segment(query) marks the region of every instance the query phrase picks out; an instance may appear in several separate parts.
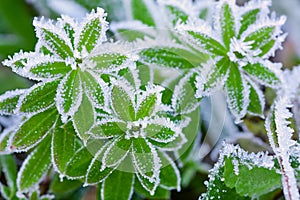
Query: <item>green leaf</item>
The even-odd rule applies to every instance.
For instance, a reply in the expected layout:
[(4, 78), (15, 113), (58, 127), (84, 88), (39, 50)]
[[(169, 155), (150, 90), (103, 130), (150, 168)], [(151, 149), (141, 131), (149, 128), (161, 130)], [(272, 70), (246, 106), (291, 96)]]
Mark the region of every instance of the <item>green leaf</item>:
[[(227, 79), (227, 75), (229, 74), (230, 66), (230, 62), (228, 58), (224, 57), (225, 58), (220, 59), (213, 68), (211, 74), (207, 77), (205, 77), (201, 78), (201, 81), (200, 83), (201, 85), (197, 85), (198, 87), (197, 96), (199, 97), (211, 95), (211, 92), (215, 89), (221, 86), (223, 86), (219, 84), (224, 84), (223, 81), (224, 83)], [(202, 79), (206, 79), (204, 82)], [(201, 87), (203, 87), (204, 88), (200, 90)], [(202, 84), (204, 85), (202, 86), (201, 86)]]
[(115, 31), (119, 36), (119, 38), (121, 38), (127, 41), (132, 42), (138, 39), (144, 39), (146, 37), (154, 39), (154, 36), (148, 33), (147, 31), (143, 30), (135, 30), (131, 29), (127, 28), (129, 29), (122, 28), (122, 29), (120, 28)]
[(51, 152), (50, 148), (51, 144), (51, 137), (49, 136), (44, 139), (26, 159), (21, 167), (20, 171), (19, 171), (17, 180), (17, 184), (19, 191), (24, 192), (31, 190), (31, 189), (39, 183), (41, 179), (47, 172), (51, 165)]
[(79, 52), (83, 52), (87, 51), (89, 53), (93, 50), (97, 43), (100, 39), (101, 33), (103, 32), (102, 29), (103, 24), (102, 24), (104, 20), (100, 18), (102, 18), (103, 17), (101, 12), (104, 11), (101, 9), (97, 9), (97, 11), (94, 15), (94, 13), (90, 14), (87, 23), (83, 24), (85, 25), (83, 26), (79, 36), (79, 40), (77, 44), (77, 50), (78, 48)]
[(260, 11), (260, 9), (256, 8), (258, 9), (254, 9), (247, 12), (242, 15), (241, 18), (240, 22), (241, 24), (238, 36), (239, 39), (241, 35), (246, 29), (247, 31), (248, 27), (256, 22), (258, 14)]
[(11, 127), (10, 129), (7, 129), (2, 132), (0, 136), (0, 154), (4, 154), (11, 153), (9, 150), (9, 140), (11, 136), (15, 131), (15, 127)]
[(189, 17), (189, 15), (181, 9), (178, 7), (170, 5), (166, 5), (166, 7), (169, 11), (171, 15), (171, 19), (174, 26), (175, 26), (178, 21), (180, 20), (181, 23), (186, 23)]
[(151, 139), (152, 138), (147, 138), (150, 143), (154, 145), (154, 146), (166, 151), (172, 151), (180, 149), (184, 143), (186, 143), (187, 140), (185, 136), (181, 134), (180, 135), (176, 137), (173, 141), (165, 143), (159, 142), (156, 141)]
[(2, 169), (2, 171), (4, 174), (6, 183), (10, 190), (12, 196), (16, 191), (17, 187), (16, 185), (17, 173), (17, 168), (15, 159), (13, 155), (1, 155), (0, 157), (0, 161)]
[(47, 79), (51, 78), (55, 78), (63, 76), (67, 74), (68, 72), (72, 70), (72, 69), (70, 65), (66, 65), (66, 63), (61, 61), (55, 61), (53, 62), (49, 57), (49, 60), (50, 61), (46, 62), (47, 61), (39, 63), (30, 69), (29, 71), (38, 78)]
[(102, 54), (94, 56), (90, 59), (97, 65), (93, 67), (93, 70), (104, 70), (104, 71), (108, 69), (110, 70), (113, 68), (119, 67), (120, 66), (126, 61), (127, 57), (127, 56), (121, 54), (115, 53), (109, 53), (111, 54), (105, 53), (107, 54)]
[(253, 42), (251, 45), (251, 50), (261, 49), (266, 43), (268, 43), (270, 38), (272, 38), (272, 36), (275, 30), (275, 27), (273, 26), (266, 26), (268, 27), (263, 27), (249, 34), (244, 40), (244, 42), (248, 42), (253, 41)]
[(262, 52), (258, 55), (261, 57), (262, 57), (268, 53), (270, 52), (270, 51), (276, 43), (276, 40), (272, 39), (269, 40), (269, 41), (262, 46), (260, 48)]
[[(223, 56), (227, 55), (227, 51), (218, 41), (203, 33), (199, 32), (197, 32), (189, 30), (189, 31), (186, 32), (191, 36), (198, 45), (206, 51), (207, 51), (215, 55), (218, 55)], [(191, 42), (193, 42), (192, 40)]]
[(249, 102), (247, 100), (249, 97), (249, 89), (239, 70), (237, 65), (235, 63), (231, 63), (230, 68), (229, 76), (226, 82), (227, 97), (227, 101), (229, 105), (229, 107), (231, 111), (236, 118), (236, 123), (240, 122), (240, 119), (246, 114), (246, 110)]
[(5, 115), (11, 115), (15, 114), (19, 100), (22, 94), (26, 92), (26, 90), (16, 90), (14, 91), (9, 91), (0, 96), (0, 114)]
[(193, 64), (195, 59), (196, 55), (195, 55), (189, 51), (182, 49), (178, 48), (162, 47), (156, 47), (154, 48), (150, 48), (142, 50), (139, 54), (142, 61), (147, 63), (156, 64), (161, 66), (170, 67), (178, 69), (188, 69), (198, 67)]
[(79, 137), (84, 141), (86, 141), (89, 137), (89, 135), (87, 133), (91, 127), (92, 127), (95, 122), (96, 114), (93, 106), (88, 97), (84, 94), (83, 93), (82, 101), (76, 113), (74, 114), (73, 119), (73, 124), (75, 129), (78, 134)]
[(280, 79), (278, 75), (275, 71), (271, 69), (272, 65), (271, 67), (265, 66), (269, 63), (265, 63), (265, 65), (261, 63), (256, 63), (252, 64), (248, 64), (242, 68), (246, 73), (247, 73), (254, 79), (260, 83), (267, 86), (273, 87), (277, 87), (282, 84)]
[(231, 38), (235, 37), (235, 20), (233, 14), (232, 7), (231, 9), (230, 5), (226, 2), (225, 1), (221, 8), (220, 13), (220, 22), (222, 34), (223, 40), (224, 43), (228, 50), (230, 47), (230, 42)]
[(252, 114), (260, 116), (263, 116), (264, 107), (264, 103), (265, 103), (263, 94), (258, 87), (253, 85), (255, 83), (250, 83), (248, 84), (250, 88), (250, 93), (249, 97), (250, 101), (248, 108), (248, 112), (250, 112)]
[[(156, 193), (156, 189), (157, 189), (159, 184), (159, 180), (157, 179), (153, 179), (155, 180), (150, 181), (148, 177), (147, 178), (143, 176), (143, 175), (138, 172), (136, 173), (136, 177), (137, 177), (135, 182), (139, 182), (139, 184), (137, 184), (137, 188), (140, 184), (142, 188), (141, 192), (143, 193), (150, 194), (150, 196), (152, 196)], [(144, 191), (146, 191), (146, 192), (142, 192)]]
[(128, 154), (131, 146), (131, 140), (128, 140), (123, 137), (118, 137), (120, 138), (114, 139), (114, 140), (110, 145), (105, 152), (102, 160), (103, 166), (102, 170), (103, 169), (105, 169), (105, 167), (114, 167), (121, 163), (125, 158)]
[(73, 131), (69, 130), (68, 130), (65, 125), (65, 128), (61, 122), (57, 122), (55, 127), (54, 128), (52, 136), (52, 144), (51, 153), (53, 164), (54, 165), (56, 169), (60, 174), (64, 174), (66, 170), (66, 167), (68, 163), (73, 157), (76, 152), (82, 145), (76, 137), (74, 129)]
[(133, 103), (130, 96), (129, 95), (124, 89), (120, 87), (115, 85), (112, 90), (112, 103), (114, 110), (116, 113), (120, 118), (121, 119), (127, 121), (131, 121), (135, 119), (135, 114), (134, 110)]
[(197, 108), (199, 106), (200, 100), (196, 98), (196, 94), (195, 89), (196, 88), (195, 84), (196, 74), (194, 73), (189, 73), (184, 76), (181, 79), (175, 87), (172, 98), (172, 106), (176, 113), (177, 114), (186, 114), (191, 112)]
[(103, 145), (100, 146), (103, 146), (94, 156), (88, 168), (85, 179), (85, 183), (89, 185), (92, 185), (97, 184), (107, 178), (114, 169), (106, 167), (105, 169), (101, 170), (103, 165), (102, 163), (102, 159), (104, 155), (104, 154), (111, 144), (112, 142), (110, 141)]
[(95, 106), (100, 107), (104, 107), (104, 95), (102, 89), (103, 86), (106, 86), (103, 80), (97, 77), (98, 76), (90, 72), (86, 71), (80, 73), (80, 77), (83, 83), (84, 89), (86, 94), (95, 102)]
[(144, 0), (131, 0), (131, 7), (132, 11), (133, 19), (138, 20), (145, 24), (149, 26), (155, 27), (156, 25), (154, 20), (152, 16), (152, 14), (150, 10), (147, 6), (156, 6), (151, 3), (153, 2), (148, 1), (146, 4)]
[(101, 139), (105, 139), (113, 137), (118, 136), (124, 135), (127, 129), (127, 127), (126, 123), (121, 122), (107, 121), (106, 120), (102, 123), (99, 123), (93, 126), (89, 132), (93, 134), (94, 137)]
[(101, 198), (107, 200), (130, 200), (133, 193), (134, 175), (134, 174), (116, 170), (106, 179), (105, 179), (102, 185), (101, 192)]
[(58, 115), (57, 111), (55, 107), (51, 107), (43, 112), (37, 114), (28, 119), (24, 122), (23, 123), (13, 136), (11, 144), (11, 148), (15, 149), (18, 151), (25, 151), (35, 146), (36, 145), (46, 137), (49, 132), (51, 132), (54, 125), (57, 119)]
[(277, 169), (269, 169), (261, 167), (253, 166), (249, 169), (248, 165), (238, 164), (239, 172), (237, 176), (234, 171), (234, 166), (231, 162), (231, 159), (226, 159), (225, 164), (224, 173), (225, 183), (227, 186), (232, 188), (234, 186), (237, 192), (238, 193), (243, 196), (256, 197), (266, 194), (276, 189), (281, 187), (282, 183), (281, 182), (281, 175), (275, 171)]
[(60, 34), (60, 30), (56, 30), (58, 33), (54, 32), (55, 30), (48, 30), (41, 25), (40, 22), (33, 21), (35, 22), (33, 23), (36, 28), (38, 34), (37, 35), (38, 38), (42, 41), (44, 41), (46, 47), (54, 54), (59, 56), (64, 59), (66, 59), (70, 57), (73, 57), (73, 53), (71, 48), (68, 44), (68, 42), (71, 43), (70, 41), (66, 41), (63, 39), (67, 39), (70, 40), (67, 38), (65, 38), (58, 34), (59, 32)]
[(77, 110), (80, 105), (80, 103), (82, 99), (82, 84), (80, 78), (78, 74), (79, 70), (73, 70), (62, 80), (58, 87), (57, 95), (56, 98), (56, 102), (58, 110), (62, 116), (62, 120), (65, 122), (68, 116), (72, 116)]
[[(165, 125), (150, 123), (144, 128), (144, 132), (146, 133), (146, 137), (157, 142), (162, 143), (168, 143), (171, 141), (175, 140), (176, 135), (175, 131), (168, 127), (167, 124)], [(163, 120), (161, 119), (156, 119), (159, 120)], [(168, 122), (167, 120), (164, 121)], [(169, 123), (171, 123), (170, 121)]]
[(179, 192), (181, 183), (180, 173), (174, 162), (172, 160), (167, 154), (162, 152), (158, 152), (158, 154), (161, 160), (162, 168), (161, 166), (160, 177), (160, 187), (162, 187), (166, 189), (177, 189)]
[(151, 94), (144, 99), (139, 106), (138, 110), (136, 114), (136, 120), (141, 119), (142, 119), (147, 116), (151, 116), (155, 108), (156, 104), (158, 100), (157, 98), (157, 94)]
[(93, 158), (93, 156), (89, 150), (86, 147), (82, 146), (81, 148), (77, 149), (76, 148), (76, 153), (74, 154), (70, 160), (71, 161), (67, 163), (65, 173), (67, 177), (72, 177), (73, 179), (77, 179), (85, 177), (88, 168)]
[(39, 112), (46, 109), (47, 108), (53, 104), (54, 104), (54, 101), (58, 84), (59, 84), (59, 81), (52, 81), (47, 83), (39, 84), (35, 85), (33, 88), (22, 100), (20, 108), (20, 111), (26, 113)]
[(139, 173), (144, 177), (151, 179), (154, 177), (158, 166), (157, 165), (158, 160), (159, 162), (159, 158), (155, 149), (147, 142), (142, 138), (135, 138), (133, 139), (132, 140), (133, 144), (132, 153), (132, 157), (134, 165), (134, 166)]

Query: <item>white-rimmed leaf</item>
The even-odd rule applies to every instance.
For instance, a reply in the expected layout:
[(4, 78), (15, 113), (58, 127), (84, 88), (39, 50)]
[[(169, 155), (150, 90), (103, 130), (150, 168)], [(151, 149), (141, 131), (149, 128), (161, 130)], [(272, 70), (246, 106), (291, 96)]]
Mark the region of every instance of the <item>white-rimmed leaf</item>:
[(127, 124), (118, 120), (109, 120), (109, 119), (95, 124), (89, 131), (95, 138), (104, 139), (125, 135), (125, 133), (127, 129)]
[[(220, 14), (219, 20), (223, 41), (228, 50), (229, 49), (230, 43), (231, 38), (235, 37), (235, 21), (232, 8), (230, 4), (228, 2), (224, 1), (223, 2), (224, 2), (222, 6), (221, 7), (219, 15)], [(221, 5), (223, 3), (221, 2), (220, 2)]]
[(9, 144), (9, 140), (12, 134), (14, 134), (15, 130), (17, 127), (14, 126), (8, 129), (6, 129), (1, 133), (0, 138), (0, 155), (5, 154), (9, 154), (12, 152), (10, 152), (8, 144)]
[(82, 81), (85, 92), (93, 101), (95, 105), (95, 106), (100, 107), (100, 108), (105, 106), (105, 102), (104, 95), (103, 87), (106, 87), (106, 85), (103, 80), (98, 77), (94, 73), (86, 71), (80, 73), (80, 77)]
[(15, 159), (13, 155), (1, 155), (0, 157), (0, 161), (3, 174), (4, 172), (5, 181), (6, 179), (6, 184), (9, 188), (11, 193), (10, 195), (11, 199), (12, 197), (16, 191), (17, 189), (16, 181), (17, 177), (17, 168)]
[(114, 140), (111, 144), (106, 150), (103, 156), (102, 161), (102, 165), (103, 163), (101, 170), (103, 170), (107, 167), (113, 167), (121, 163), (125, 158), (128, 154), (130, 150), (130, 148), (132, 144), (131, 140), (128, 140), (123, 137), (121, 137), (114, 139)]
[(163, 151), (175, 151), (180, 149), (187, 141), (186, 137), (182, 134), (179, 134), (173, 141), (166, 143), (164, 143), (158, 142), (149, 138), (148, 139), (149, 142), (157, 148)]
[(227, 100), (229, 107), (232, 113), (235, 117), (236, 118), (235, 123), (239, 123), (244, 116), (245, 116), (247, 108), (249, 104), (249, 87), (240, 72), (237, 65), (231, 62), (229, 74), (226, 84)]
[(23, 163), (20, 170), (18, 174), (17, 183), (18, 189), (20, 192), (24, 192), (32, 190), (40, 181), (42, 178), (46, 173), (50, 167), (51, 165), (51, 152), (50, 148), (51, 144), (51, 136), (47, 136), (37, 147), (26, 159)]
[(158, 100), (157, 98), (157, 94), (152, 94), (143, 99), (143, 100), (139, 106), (138, 110), (136, 114), (136, 120), (141, 119), (147, 116), (151, 116), (154, 111)]
[(195, 68), (196, 66), (195, 61), (197, 56), (192, 53), (191, 51), (186, 51), (188, 50), (178, 48), (162, 47), (153, 47), (155, 48), (151, 48), (145, 49), (140, 52), (139, 53), (140, 59), (144, 62), (152, 64), (156, 64), (161, 66), (170, 67), (178, 69), (186, 69)]
[(161, 166), (160, 175), (160, 186), (166, 189), (177, 189), (177, 191), (180, 191), (181, 186), (180, 188), (181, 180), (180, 173), (174, 162), (166, 153), (158, 151), (158, 154), (161, 160), (162, 168)]
[(258, 15), (260, 11), (260, 9), (259, 8), (255, 8), (257, 9), (250, 10), (243, 14), (241, 17), (240, 23), (241, 23), (239, 32), (238, 35), (238, 39), (244, 31), (247, 30), (247, 29), (250, 25), (255, 23), (258, 17)]
[(115, 53), (102, 53), (104, 54), (95, 55), (91, 57), (91, 60), (97, 65), (93, 67), (93, 69), (98, 70), (102, 70), (111, 69), (115, 67), (117, 67), (123, 64), (127, 58), (127, 56), (121, 54)]
[(50, 57), (43, 62), (37, 63), (29, 69), (30, 73), (35, 77), (38, 79), (42, 79), (57, 78), (67, 74), (72, 69), (70, 65), (63, 61), (57, 61), (53, 58)]
[(45, 23), (43, 18), (39, 21), (36, 17), (33, 22), (33, 24), (35, 27), (37, 36), (50, 51), (54, 54), (59, 56), (64, 59), (71, 57), (73, 57), (73, 52), (71, 48), (71, 42), (66, 33), (57, 27), (52, 24), (52, 22)]
[(91, 127), (92, 127), (95, 122), (96, 118), (96, 112), (89, 98), (84, 94), (83, 95), (82, 101), (78, 109), (75, 113), (73, 117), (73, 124), (75, 129), (78, 134), (79, 138), (85, 141), (89, 138), (89, 135), (87, 133)]
[(75, 44), (79, 52), (83, 52), (87, 51), (89, 54), (99, 42), (101, 42), (105, 41), (105, 34), (107, 27), (107, 23), (105, 20), (106, 13), (105, 15), (103, 8), (97, 8), (96, 12), (94, 10), (86, 16), (84, 21), (80, 24), (80, 30), (76, 30), (78, 31), (78, 36), (76, 32), (75, 37)]
[(154, 182), (158, 175), (160, 166), (160, 160), (154, 147), (148, 142), (147, 143), (145, 139), (139, 138), (136, 138), (132, 139), (132, 156), (133, 162), (137, 172), (147, 179), (151, 182)]
[(248, 64), (242, 68), (245, 72), (246, 72), (257, 81), (264, 85), (266, 85), (272, 87), (278, 87), (281, 83), (280, 77), (276, 71), (276, 67), (275, 65), (273, 71), (271, 67), (274, 67), (270, 64), (272, 63), (260, 63)]
[(187, 13), (178, 6), (172, 5), (165, 5), (165, 7), (169, 12), (170, 17), (172, 21), (172, 24), (175, 25), (176, 25), (176, 23), (180, 20), (181, 23), (186, 23), (189, 18), (189, 14)]
[(19, 100), (22, 94), (23, 94), (28, 90), (15, 90), (13, 91), (9, 91), (0, 96), (0, 114), (5, 115), (10, 115), (15, 114)]
[(87, 172), (85, 178), (85, 184), (88, 185), (92, 185), (97, 184), (107, 178), (114, 169), (106, 167), (104, 170), (101, 170), (102, 166), (102, 159), (107, 149), (111, 144), (113, 142), (106, 142), (108, 143), (104, 144), (102, 148), (100, 148), (98, 152), (94, 155), (92, 160), (87, 170)]
[(58, 117), (58, 115), (57, 111), (55, 107), (51, 107), (43, 112), (37, 114), (31, 117), (22, 123), (20, 127), (16, 132), (11, 139), (10, 143), (10, 147), (14, 150), (19, 151), (25, 151), (33, 147), (38, 144), (41, 140), (43, 140), (52, 129)]
[(59, 85), (56, 97), (56, 105), (59, 112), (62, 116), (62, 121), (66, 121), (68, 116), (73, 116), (74, 114), (78, 109), (82, 100), (82, 84), (80, 79), (78, 70), (73, 70), (66, 76), (64, 78)]
[(249, 101), (250, 99), (249, 105), (247, 109), (249, 113), (254, 115), (263, 116), (263, 113), (265, 105), (265, 101), (263, 92), (260, 89), (256, 84), (251, 82), (247, 84), (250, 86), (250, 90)]
[(48, 107), (54, 103), (57, 87), (59, 83), (59, 81), (52, 81), (45, 83), (37, 84), (34, 86), (32, 88), (24, 97), (21, 102), (20, 109), (19, 107), (20, 112), (27, 113), (37, 112), (45, 110)]
[(135, 182), (139, 182), (140, 184), (143, 188), (144, 189), (148, 192), (149, 192), (152, 197), (155, 193), (157, 188), (158, 188), (159, 182), (160, 181), (159, 178), (157, 178), (151, 181), (143, 176), (143, 175), (137, 172), (135, 175), (136, 175), (137, 180), (135, 180)]
[(104, 180), (102, 184), (101, 191), (101, 198), (107, 200), (130, 200), (133, 193), (134, 178), (135, 178), (133, 173), (124, 172), (116, 170), (109, 175), (109, 177)]
[(62, 123), (58, 121), (55, 126), (53, 130), (52, 137), (51, 155), (54, 168), (57, 171), (61, 174), (65, 174), (67, 164), (68, 164), (73, 157), (73, 156), (76, 152), (82, 145), (76, 137), (75, 132), (73, 129), (68, 127), (71, 126), (70, 122), (64, 126), (63, 125)]
[(147, 126), (142, 130), (146, 133), (146, 137), (149, 138), (154, 141), (161, 143), (166, 143), (170, 142), (174, 140), (177, 134), (174, 130), (171, 129), (168, 125), (154, 124), (147, 124)]
[[(130, 97), (128, 93), (122, 88), (116, 85), (115, 85), (112, 90), (112, 104), (115, 112), (118, 116), (121, 119), (127, 121), (131, 121), (135, 119), (135, 113), (132, 100), (133, 97)], [(128, 88), (126, 89), (130, 89), (132, 88)]]
[(149, 9), (148, 4), (152, 5), (150, 6), (156, 6), (153, 4), (155, 3), (150, 1), (146, 2), (145, 0), (131, 0), (131, 7), (132, 11), (133, 19), (138, 20), (149, 26), (156, 27), (155, 22), (151, 12), (152, 10)]

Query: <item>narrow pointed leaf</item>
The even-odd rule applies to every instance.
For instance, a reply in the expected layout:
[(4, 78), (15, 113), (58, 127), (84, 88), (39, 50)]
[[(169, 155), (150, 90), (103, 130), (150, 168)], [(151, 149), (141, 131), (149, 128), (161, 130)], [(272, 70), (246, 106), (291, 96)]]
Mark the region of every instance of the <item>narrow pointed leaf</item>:
[(111, 68), (117, 67), (123, 64), (124, 62), (127, 58), (127, 56), (121, 54), (115, 53), (108, 54), (103, 53), (105, 54), (100, 54), (92, 57), (91, 59), (96, 65), (93, 69), (98, 70), (113, 69)]
[(140, 173), (136, 173), (136, 178), (135, 182), (139, 182), (136, 187), (138, 188), (140, 184), (142, 188), (141, 192), (142, 191), (144, 190), (146, 191), (151, 195), (149, 196), (153, 196), (155, 193), (158, 187), (159, 183), (159, 179), (154, 179), (156, 180), (151, 181), (145, 177), (141, 174)]
[(13, 155), (1, 155), (0, 157), (0, 161), (2, 169), (2, 171), (4, 174), (6, 183), (12, 193), (16, 192), (17, 188), (16, 184), (17, 172), (17, 168), (15, 159)]
[(62, 116), (63, 121), (65, 121), (68, 116), (72, 116), (77, 110), (80, 105), (82, 98), (82, 86), (80, 78), (77, 70), (73, 70), (62, 80), (58, 87), (58, 90), (56, 98), (56, 102), (58, 110)]
[(54, 81), (43, 84), (41, 84), (34, 86), (35, 88), (30, 91), (24, 98), (21, 103), (20, 110), (22, 112), (27, 113), (38, 112), (45, 109), (54, 103), (57, 87), (59, 83), (59, 81)]
[(101, 190), (101, 198), (107, 200), (130, 200), (133, 193), (134, 175), (134, 174), (116, 170), (103, 182)]
[(249, 34), (244, 40), (246, 42), (253, 41), (253, 43), (251, 45), (252, 48), (250, 49), (254, 50), (259, 49), (267, 43), (272, 36), (275, 30), (275, 27), (273, 26), (268, 26), (257, 30)]
[(147, 116), (151, 116), (155, 109), (157, 101), (158, 101), (157, 96), (157, 94), (152, 94), (148, 96), (147, 96), (140, 105), (136, 114), (136, 120), (141, 119)]
[(139, 138), (133, 140), (133, 147), (132, 154), (134, 165), (137, 171), (138, 172), (143, 176), (148, 178), (152, 180), (155, 176), (158, 169), (157, 169), (159, 161), (159, 158), (155, 149), (146, 142), (145, 139)]
[(144, 186), (142, 186), (139, 180), (139, 179), (136, 178), (134, 186), (134, 191), (138, 194), (145, 197), (145, 198), (150, 199), (170, 199), (170, 190), (164, 189), (160, 187), (155, 188), (155, 191), (153, 195), (151, 195), (149, 191), (144, 188)]
[(104, 10), (100, 8), (99, 7), (95, 13), (92, 10), (92, 13), (87, 16), (88, 20), (86, 20), (86, 23), (82, 24), (82, 28), (80, 33), (79, 38), (77, 45), (77, 49), (81, 52), (87, 51), (89, 53), (91, 52), (100, 40), (100, 39), (104, 40), (105, 39), (100, 37), (104, 37), (102, 28), (103, 29), (104, 27), (105, 29), (106, 23), (103, 18), (104, 16)]
[(247, 65), (243, 67), (243, 70), (249, 74), (251, 76), (257, 81), (265, 85), (272, 87), (278, 87), (281, 83), (281, 81), (277, 73), (269, 67), (261, 63), (256, 63), (252, 64), (247, 64)]
[(113, 107), (117, 115), (123, 120), (127, 121), (131, 121), (135, 118), (135, 114), (133, 106), (133, 102), (132, 102), (131, 98), (124, 89), (117, 86), (114, 86), (112, 90), (112, 101)]
[(148, 1), (146, 4), (145, 0), (132, 0), (131, 3), (131, 7), (132, 11), (133, 19), (138, 20), (149, 26), (155, 27), (156, 26), (151, 12), (149, 8), (148, 9), (148, 5), (155, 6), (151, 3), (153, 2)]
[(71, 43), (69, 39), (65, 33), (62, 33), (60, 29), (52, 28), (54, 29), (48, 29), (49, 27), (35, 19), (33, 23), (33, 24), (36, 28), (37, 34), (37, 36), (53, 54), (57, 55), (64, 59), (68, 58), (69, 57), (73, 57), (73, 53), (71, 47)]
[(58, 116), (57, 110), (53, 107), (52, 107), (47, 110), (43, 112), (37, 114), (33, 116), (24, 122), (16, 132), (13, 137), (11, 143), (11, 148), (16, 150), (19, 151), (23, 151), (27, 150), (31, 148), (37, 144), (46, 137), (49, 132), (51, 132), (52, 128), (56, 121)]
[(10, 128), (12, 129), (7, 129), (2, 132), (0, 136), (0, 155), (3, 154), (10, 154), (11, 152), (9, 150), (9, 140), (11, 136), (15, 131), (15, 127)]
[(143, 62), (160, 65), (161, 66), (170, 67), (178, 69), (188, 69), (197, 67), (198, 66), (194, 65), (196, 59), (198, 60), (200, 58), (194, 58), (197, 56), (189, 52), (189, 54), (186, 54), (187, 50), (176, 48), (162, 47), (158, 47), (156, 48), (150, 48), (143, 50), (139, 53), (140, 57), (140, 58)]
[(204, 50), (216, 55), (220, 55), (223, 56), (227, 54), (227, 52), (226, 50), (218, 41), (211, 37), (206, 34), (203, 33), (190, 30), (186, 32), (194, 39), (194, 40), (197, 44), (201, 46)]
[(102, 79), (97, 78), (96, 75), (93, 75), (89, 72), (85, 71), (80, 73), (80, 77), (83, 83), (83, 86), (86, 93), (95, 103), (96, 106), (99, 107), (104, 107), (104, 93), (101, 88), (105, 86), (104, 80), (103, 82)]
[(258, 14), (260, 11), (260, 9), (256, 8), (258, 9), (254, 9), (249, 11), (245, 13), (241, 16), (241, 20), (240, 23), (241, 23), (239, 32), (238, 37), (242, 36), (241, 35), (250, 25), (255, 23), (257, 19), (258, 15)]
[(52, 61), (53, 58), (48, 58), (50, 59), (40, 63), (39, 63), (32, 67), (31, 67), (29, 71), (37, 78), (42, 79), (57, 78), (67, 74), (72, 69), (71, 66), (62, 61)]
[(73, 117), (73, 121), (74, 127), (79, 136), (82, 140), (86, 140), (89, 138), (89, 134), (88, 136), (87, 133), (91, 127), (92, 127), (95, 122), (96, 114), (93, 106), (88, 97), (84, 94), (83, 93), (83, 98), (81, 103), (77, 111), (74, 115)]
[[(78, 140), (75, 135), (75, 131), (68, 130), (68, 128), (66, 127), (60, 127), (63, 125), (59, 122), (58, 121), (56, 125), (54, 128), (52, 136), (52, 145), (51, 149), (52, 161), (56, 169), (57, 170), (62, 174), (64, 174), (66, 170), (67, 163), (72, 159), (74, 154), (75, 154), (77, 149), (79, 149), (82, 145)], [(69, 126), (71, 125), (66, 125)]]
[(148, 124), (144, 130), (144, 131), (146, 134), (147, 138), (149, 138), (157, 142), (163, 143), (167, 143), (172, 141), (175, 140), (176, 134), (177, 136), (176, 132), (166, 125), (156, 124)]
[(27, 191), (31, 189), (39, 183), (41, 179), (47, 172), (51, 165), (51, 152), (50, 148), (51, 144), (51, 138), (52, 137), (48, 136), (37, 147), (26, 159), (23, 163), (20, 170), (18, 174), (17, 183), (19, 191)]
[(248, 108), (248, 113), (249, 111), (252, 115), (253, 114), (260, 116), (263, 116), (264, 106), (265, 102), (264, 100), (264, 96), (262, 92), (258, 87), (259, 86), (253, 86), (254, 83), (250, 83), (252, 84), (249, 84), (250, 88), (250, 93), (249, 98), (250, 102)]
[(222, 6), (221, 10), (220, 11), (220, 20), (222, 35), (225, 46), (229, 49), (230, 43), (231, 38), (235, 37), (235, 20), (233, 14), (232, 8), (230, 6), (226, 1)]
[(246, 110), (248, 106), (249, 102), (248, 100), (249, 96), (249, 89), (238, 68), (238, 66), (232, 63), (230, 66), (230, 69), (229, 76), (226, 82), (227, 97), (227, 101), (229, 105), (229, 107), (231, 111), (236, 118), (236, 123), (240, 122), (240, 119), (246, 114)]
[(169, 5), (165, 5), (166, 9), (170, 12), (172, 22), (174, 26), (175, 26), (178, 21), (180, 20), (180, 22), (185, 23), (186, 23), (189, 17), (188, 13), (187, 13), (178, 7), (177, 6)]
[(109, 146), (104, 154), (102, 161), (103, 165), (106, 167), (113, 167), (121, 163), (125, 158), (128, 154), (131, 146), (131, 140), (128, 140), (123, 137), (122, 137), (115, 139), (113, 143)]
[(124, 135), (127, 129), (126, 125), (127, 126), (124, 122), (114, 121), (109, 121), (105, 122), (105, 121), (94, 125), (89, 132), (93, 134), (94, 137), (101, 139), (111, 138), (112, 137)]

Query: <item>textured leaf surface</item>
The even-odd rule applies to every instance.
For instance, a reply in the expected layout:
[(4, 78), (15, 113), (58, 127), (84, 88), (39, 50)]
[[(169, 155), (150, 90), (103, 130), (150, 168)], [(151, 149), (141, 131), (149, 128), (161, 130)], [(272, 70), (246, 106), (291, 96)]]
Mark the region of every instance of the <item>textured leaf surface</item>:
[(20, 191), (25, 191), (29, 190), (33, 187), (38, 184), (41, 179), (45, 174), (47, 172), (51, 165), (51, 152), (50, 148), (51, 144), (51, 138), (52, 137), (48, 136), (37, 147), (26, 159), (23, 164), (18, 174), (17, 184)]
[[(147, 4), (144, 0), (131, 0), (132, 11), (133, 17), (134, 19), (142, 21), (144, 24), (155, 27), (155, 23), (153, 18), (152, 15), (151, 11), (148, 9)], [(153, 2), (149, 2), (150, 4)]]

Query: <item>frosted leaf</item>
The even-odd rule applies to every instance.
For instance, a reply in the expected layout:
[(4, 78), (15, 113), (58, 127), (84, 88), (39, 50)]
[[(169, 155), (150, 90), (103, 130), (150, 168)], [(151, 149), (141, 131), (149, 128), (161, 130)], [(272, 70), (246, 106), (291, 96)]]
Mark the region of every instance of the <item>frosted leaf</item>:
[(228, 77), (229, 73), (228, 67), (226, 66), (230, 63), (229, 62), (228, 60), (223, 58), (224, 59), (222, 59), (215, 63), (215, 61), (213, 60), (208, 60), (206, 63), (202, 64), (202, 67), (198, 69), (198, 75), (196, 78), (196, 82), (195, 84), (197, 89), (196, 92), (195, 96), (198, 98), (202, 98), (203, 97), (212, 95), (215, 92), (222, 89)]
[(282, 181), (284, 194), (287, 200), (288, 199), (294, 200), (299, 199), (299, 192), (297, 186), (297, 181), (295, 176), (295, 172), (290, 162), (290, 149), (298, 143), (294, 140), (292, 138), (294, 130), (289, 126), (291, 122), (287, 120), (292, 117), (292, 113), (288, 109), (290, 106), (291, 108), (290, 99), (284, 95), (283, 97), (277, 100), (274, 105), (273, 110), (269, 115), (267, 119), (265, 124), (270, 142), (271, 146), (273, 149), (280, 165), (282, 174)]
[(63, 123), (64, 121), (65, 123), (68, 117), (69, 116), (73, 116), (74, 114), (78, 109), (81, 103), (82, 99), (82, 83), (79, 76), (78, 71), (71, 71), (68, 75), (64, 77), (64, 78), (60, 83), (57, 90), (56, 99), (56, 105), (59, 112), (62, 116)]
[(18, 127), (14, 126), (10, 126), (12, 127), (6, 129), (3, 131), (2, 132), (0, 136), (0, 155), (10, 154), (12, 153), (9, 146), (9, 140), (12, 134), (14, 134), (15, 130)]
[(79, 53), (83, 54), (82, 57), (85, 57), (84, 53), (89, 53), (99, 44), (103, 43), (106, 39), (107, 24), (108, 24), (105, 20), (106, 14), (105, 14), (103, 9), (98, 7), (96, 11), (92, 10), (91, 13), (87, 14), (83, 21), (80, 23), (79, 27), (76, 27), (77, 29), (74, 36), (75, 37), (74, 41), (76, 49), (80, 52)]
[(265, 100), (264, 95), (260, 88), (255, 83), (248, 79), (247, 81), (249, 85), (250, 89), (249, 99), (250, 99), (249, 105), (247, 109), (250, 114), (259, 116), (263, 118), (264, 118), (264, 113), (263, 115), (265, 104)]

